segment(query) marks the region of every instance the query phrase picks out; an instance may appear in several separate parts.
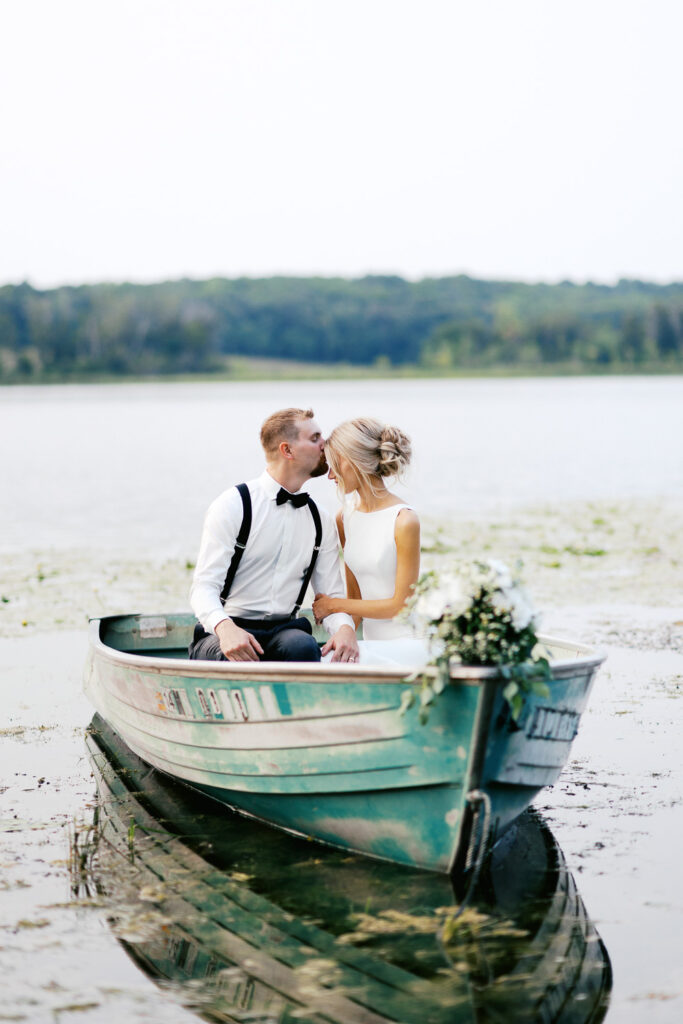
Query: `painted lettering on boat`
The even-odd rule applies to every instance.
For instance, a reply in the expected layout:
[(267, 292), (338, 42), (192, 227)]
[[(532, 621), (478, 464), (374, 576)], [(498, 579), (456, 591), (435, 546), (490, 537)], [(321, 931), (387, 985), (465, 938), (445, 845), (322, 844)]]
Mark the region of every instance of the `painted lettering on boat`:
[(572, 741), (577, 734), (580, 715), (570, 710), (561, 710), (540, 706), (535, 708), (527, 730), (527, 737), (556, 741)]
[(249, 717), (246, 703), (240, 690), (235, 689), (231, 691), (231, 696), (236, 713), (235, 717), (243, 721), (247, 721)]
[(248, 716), (250, 720), (255, 721), (263, 720), (265, 716), (259, 698), (257, 691), (251, 688), (243, 690), (244, 699), (248, 710)]
[(208, 691), (214, 695), (210, 703), (214, 717), (234, 721), (263, 721), (280, 717), (278, 706), (270, 686), (261, 685), (257, 692), (256, 688), (234, 689), (230, 690)]
[(222, 721), (243, 722), (249, 721), (258, 722), (271, 720), (283, 717), (271, 685), (261, 685), (258, 689), (254, 688), (235, 689), (229, 690), (213, 688), (206, 690), (198, 686), (195, 691), (201, 714), (196, 714), (190, 706), (190, 697), (184, 690), (177, 688), (164, 688), (155, 692), (156, 709), (163, 714), (195, 719), (199, 718)]
[(160, 691), (161, 698), (166, 710), (170, 714), (185, 717), (194, 717), (189, 707), (189, 703), (186, 695), (183, 690), (176, 688), (165, 688)]
[(237, 717), (231, 698), (229, 691), (221, 689), (218, 693), (219, 702), (226, 720), (235, 721)]
[(215, 690), (210, 688), (207, 692), (207, 696), (212, 713), (214, 717), (221, 719), (223, 718), (223, 713)]
[(202, 688), (197, 688), (197, 695), (201, 709), (205, 717), (209, 718), (212, 717), (212, 712), (210, 708), (206, 697)]

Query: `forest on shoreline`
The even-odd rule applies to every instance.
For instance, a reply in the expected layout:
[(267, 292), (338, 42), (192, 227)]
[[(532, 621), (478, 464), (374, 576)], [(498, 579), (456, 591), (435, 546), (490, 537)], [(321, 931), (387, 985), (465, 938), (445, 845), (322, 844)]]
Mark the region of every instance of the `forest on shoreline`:
[(168, 281), (156, 284), (96, 284), (40, 290), (28, 284), (0, 286), (0, 384), (168, 375), (280, 376), (304, 369), (321, 376), (339, 366), (350, 376), (383, 373), (439, 375), (489, 373), (683, 372), (683, 282), (664, 285), (625, 279), (615, 285), (562, 283), (544, 284), (479, 280), (464, 275), (409, 281), (397, 276), (371, 276), (355, 279), (280, 277)]

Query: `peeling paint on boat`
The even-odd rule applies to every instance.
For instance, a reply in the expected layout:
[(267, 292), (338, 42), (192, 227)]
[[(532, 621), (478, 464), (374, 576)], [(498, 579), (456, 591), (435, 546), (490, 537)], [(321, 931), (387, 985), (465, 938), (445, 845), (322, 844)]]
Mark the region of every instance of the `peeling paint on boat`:
[(420, 722), (418, 702), (402, 714), (401, 697), (406, 687), (405, 670), (346, 665), (204, 662), (188, 661), (185, 652), (194, 622), (191, 616), (165, 616), (164, 636), (159, 623), (143, 630), (137, 616), (122, 616), (93, 621), (85, 686), (94, 706), (136, 754), (155, 767), (198, 788), (226, 804), (289, 831), (380, 858), (439, 871), (450, 871), (468, 845), (474, 814), (465, 812), (471, 790), (485, 790), (491, 802), (492, 837), (498, 835), (525, 809), (541, 787), (556, 780), (565, 762), (600, 656), (574, 643), (554, 642), (556, 656), (550, 699), (528, 695), (520, 721), (512, 723), (502, 693), (503, 681), (494, 669), (454, 667), (449, 684), (430, 707), (427, 723)]

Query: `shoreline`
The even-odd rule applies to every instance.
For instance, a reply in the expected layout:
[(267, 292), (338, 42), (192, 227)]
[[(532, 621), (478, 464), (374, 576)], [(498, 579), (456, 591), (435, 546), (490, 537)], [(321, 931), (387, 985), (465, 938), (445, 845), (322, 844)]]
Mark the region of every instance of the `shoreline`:
[(439, 367), (416, 364), (393, 364), (381, 358), (369, 365), (355, 362), (308, 362), (301, 360), (242, 355), (225, 355), (222, 365), (213, 370), (194, 373), (142, 374), (84, 373), (54, 374), (39, 372), (17, 377), (9, 375), (5, 381), (0, 374), (0, 387), (52, 387), (103, 384), (236, 384), (286, 382), (434, 380), (509, 380), (566, 378), (683, 377), (683, 363), (651, 361), (638, 365), (615, 362), (601, 366), (572, 361), (522, 364), (497, 364), (487, 367)]
[(303, 363), (287, 360), (253, 360), (235, 356), (230, 362), (233, 368), (193, 374), (179, 373), (141, 375), (131, 374), (77, 374), (54, 377), (48, 375), (24, 377), (20, 379), (0, 380), (0, 388), (31, 387), (49, 387), (104, 384), (227, 383), (278, 382), (314, 382), (352, 380), (386, 381), (407, 380), (440, 380), (577, 378), (660, 377), (683, 376), (683, 366), (662, 366), (655, 364), (636, 366), (595, 366), (568, 364), (537, 365), (505, 365), (436, 369), (411, 364), (403, 366)]

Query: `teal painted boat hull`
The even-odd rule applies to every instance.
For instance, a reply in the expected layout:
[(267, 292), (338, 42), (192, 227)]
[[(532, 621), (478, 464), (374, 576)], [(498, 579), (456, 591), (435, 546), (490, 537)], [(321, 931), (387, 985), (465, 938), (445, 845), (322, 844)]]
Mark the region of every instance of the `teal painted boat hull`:
[(84, 688), (98, 712), (141, 759), (236, 809), (283, 829), (373, 857), (445, 873), (465, 867), (473, 834), (480, 834), (478, 816), (487, 815), (487, 841), (493, 842), (545, 786), (555, 781), (564, 766), (601, 657), (578, 644), (547, 640), (554, 659), (550, 699), (528, 696), (520, 720), (513, 723), (502, 695), (503, 682), (492, 669), (453, 668), (451, 681), (430, 708), (427, 723), (420, 723), (417, 704), (401, 713), (401, 697), (411, 685), (400, 670), (352, 665), (202, 662), (186, 660), (186, 651), (194, 621), (189, 615), (111, 617), (93, 621)]

